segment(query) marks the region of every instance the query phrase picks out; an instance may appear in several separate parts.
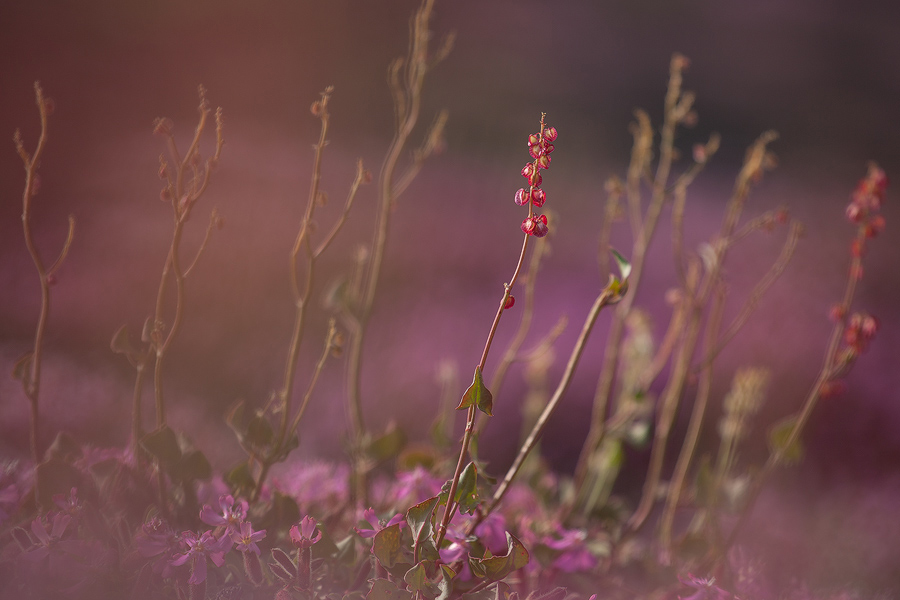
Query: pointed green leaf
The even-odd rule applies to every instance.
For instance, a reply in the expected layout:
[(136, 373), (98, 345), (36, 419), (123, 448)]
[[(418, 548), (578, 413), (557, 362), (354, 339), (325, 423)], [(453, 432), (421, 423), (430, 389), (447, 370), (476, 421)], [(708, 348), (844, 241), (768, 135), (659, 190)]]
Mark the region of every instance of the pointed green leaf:
[(514, 571), (523, 567), (529, 562), (529, 553), (522, 543), (513, 535), (507, 532), (508, 552), (504, 555), (477, 559), (470, 556), (469, 562), (472, 573), (481, 578), (485, 578), (491, 581), (500, 581)]
[(797, 416), (793, 415), (778, 422), (769, 429), (769, 447), (771, 451), (780, 453), (783, 461), (787, 464), (795, 464), (801, 461), (804, 453), (803, 447), (798, 438), (790, 447), (786, 446), (797, 421)]
[(410, 592), (399, 588), (392, 582), (386, 579), (375, 579), (370, 590), (366, 596), (366, 600), (411, 600), (412, 596)]
[(419, 559), (436, 559), (438, 552), (433, 539), (433, 515), (440, 498), (439, 496), (425, 500), (407, 510), (406, 519), (411, 531), (415, 552), (417, 550)]
[(162, 464), (167, 467), (175, 464), (181, 459), (182, 453), (175, 434), (166, 424), (161, 427), (145, 435), (140, 441), (141, 446)]
[(176, 478), (184, 482), (189, 482), (199, 480), (209, 480), (212, 476), (212, 468), (208, 460), (202, 452), (198, 450), (193, 450), (184, 454), (181, 461), (178, 462)]
[(627, 281), (632, 269), (630, 262), (626, 259), (618, 252), (614, 249), (611, 249), (611, 253), (613, 254), (615, 260), (623, 281)]
[(14, 363), (12, 371), (12, 377), (17, 380), (21, 381), (25, 386), (29, 381), (34, 352), (28, 351), (23, 355)]
[(372, 440), (367, 449), (369, 456), (375, 460), (380, 462), (397, 456), (406, 445), (407, 437), (403, 431), (392, 421), (387, 427), (384, 434)]
[(400, 522), (388, 527), (384, 528), (375, 535), (373, 542), (373, 553), (378, 560), (385, 569), (389, 569), (394, 566), (401, 554), (401, 531)]
[(478, 506), (480, 502), (477, 491), (477, 468), (474, 462), (470, 462), (461, 474), (459, 483), (455, 494), (454, 501), (458, 503), (460, 512), (467, 514), (472, 514)]
[(255, 485), (255, 481), (252, 475), (247, 461), (243, 461), (225, 473), (223, 478), (235, 496), (246, 495), (242, 493), (253, 489)]
[(130, 335), (127, 325), (122, 325), (115, 333), (111, 341), (110, 346), (113, 353), (118, 354), (132, 355), (137, 353), (131, 342)]
[(460, 410), (474, 405), (480, 410), (489, 416), (492, 416), (492, 394), (485, 385), (480, 367), (476, 367), (474, 375), (473, 382), (466, 391), (456, 409)]
[(403, 579), (407, 583), (410, 590), (420, 593), (427, 598), (435, 599), (440, 593), (440, 588), (429, 580), (426, 568), (426, 561), (420, 561), (405, 574)]

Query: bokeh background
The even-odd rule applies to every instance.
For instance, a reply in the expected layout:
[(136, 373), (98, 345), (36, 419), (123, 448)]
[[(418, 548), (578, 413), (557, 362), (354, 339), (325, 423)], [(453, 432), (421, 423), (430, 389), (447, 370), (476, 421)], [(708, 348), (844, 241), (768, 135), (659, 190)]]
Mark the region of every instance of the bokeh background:
[[(363, 382), (368, 423), (377, 430), (394, 418), (416, 440), (437, 411), (439, 364), (457, 363), (463, 381), (477, 361), (500, 294), (516, 263), (522, 212), (512, 201), (527, 154), (524, 142), (544, 111), (560, 134), (545, 183), (554, 234), (537, 293), (536, 341), (565, 313), (571, 320), (556, 349), (562, 364), (604, 276), (596, 260), (606, 177), (623, 173), (630, 149), (632, 110), (642, 106), (659, 125), (670, 55), (677, 50), (692, 59), (684, 86), (697, 92), (698, 125), (678, 137), (684, 153), (715, 130), (723, 135), (722, 149), (691, 191), (688, 238), (693, 248), (715, 231), (746, 147), (764, 130), (776, 129), (779, 167), (763, 179), (748, 204), (751, 215), (784, 204), (807, 228), (793, 263), (720, 363), (713, 394), (721, 399), (737, 365), (766, 364), (774, 371), (769, 399), (746, 455), (748, 462), (764, 458), (764, 423), (794, 411), (816, 375), (830, 328), (827, 312), (844, 288), (852, 228), (842, 217), (849, 193), (872, 159), (900, 177), (900, 13), (892, 2), (835, 0), (724, 2), (701, 0), (598, 2), (587, 0), (457, 0), (437, 3), (434, 37), (456, 32), (456, 47), (427, 80), (423, 124), (442, 108), (450, 110), (445, 153), (431, 159), (396, 207), (382, 290), (372, 322)], [(39, 132), (32, 85), (38, 79), (55, 106), (32, 220), (39, 247), (48, 260), (63, 243), (68, 213), (78, 220), (74, 245), (54, 288), (42, 396), (45, 444), (60, 427), (101, 445), (126, 441), (133, 370), (108, 348), (112, 333), (123, 323), (138, 331), (151, 310), (171, 231), (171, 209), (159, 201), (158, 154), (165, 149), (151, 131), (154, 117), (171, 117), (182, 141), (195, 126), (197, 84), (205, 84), (211, 104), (225, 108), (226, 142), (220, 168), (195, 215), (187, 246), (196, 246), (206, 225), (204, 211), (216, 206), (226, 220), (188, 284), (186, 323), (171, 353), (166, 384), (173, 420), (223, 467), (239, 456), (220, 415), (236, 398), (261, 404), (280, 382), (291, 314), (286, 261), (305, 204), (318, 125), (308, 107), (326, 85), (335, 86), (323, 184), (332, 202), (318, 213), (324, 229), (340, 209), (358, 157), (376, 174), (393, 130), (393, 113), (385, 76), (388, 62), (406, 51), (411, 0), (160, 0), (156, 2), (37, 0), (0, 6), (0, 133), (20, 128), (30, 150)], [(873, 242), (857, 304), (881, 318), (879, 337), (848, 378), (848, 392), (823, 404), (808, 433), (805, 464), (780, 474), (758, 508), (753, 540), (772, 561), (785, 561), (798, 576), (827, 584), (851, 581), (871, 589), (900, 589), (897, 506), (900, 502), (900, 382), (898, 372), (896, 193), (889, 190), (886, 234)], [(32, 343), (40, 290), (21, 235), (22, 166), (10, 140), (0, 151), (0, 370), (5, 374)], [(608, 319), (602, 315), (562, 412), (552, 421), (542, 448), (553, 467), (570, 471), (584, 436)], [(340, 458), (345, 421), (341, 363), (332, 362), (311, 407), (297, 456)], [(354, 247), (370, 240), (376, 190), (369, 186), (318, 274), (317, 296), (350, 268)], [(484, 451), (499, 472), (515, 453), (523, 380), (515, 369), (501, 394)], [(27, 449), (27, 403), (17, 383), (5, 376), (0, 382), (0, 455), (23, 456)], [(734, 253), (728, 270), (735, 300), (745, 294), (777, 254), (783, 233), (751, 239)], [(637, 303), (649, 310), (660, 335), (665, 324), (664, 292), (675, 283), (665, 236), (652, 247), (651, 266)], [(300, 370), (302, 382), (321, 346), (325, 317), (307, 335)], [(646, 456), (631, 454), (622, 493), (634, 493)], [(502, 321), (496, 347), (501, 350), (517, 323), (515, 310)], [(631, 248), (625, 221), (613, 236), (620, 248)]]

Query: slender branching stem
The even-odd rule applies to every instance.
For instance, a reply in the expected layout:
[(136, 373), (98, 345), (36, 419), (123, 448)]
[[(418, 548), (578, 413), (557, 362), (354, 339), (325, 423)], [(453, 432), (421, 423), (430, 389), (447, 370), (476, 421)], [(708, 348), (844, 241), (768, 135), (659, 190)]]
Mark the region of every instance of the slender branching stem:
[(73, 239), (75, 222), (73, 217), (69, 217), (67, 236), (59, 255), (49, 268), (46, 268), (35, 243), (31, 221), (31, 210), (33, 199), (39, 188), (38, 170), (47, 140), (48, 118), (52, 108), (52, 101), (45, 98), (40, 84), (36, 81), (34, 85), (36, 103), (38, 108), (40, 120), (40, 134), (34, 151), (30, 155), (25, 149), (18, 129), (14, 135), (14, 143), (25, 167), (25, 183), (23, 194), (22, 226), (26, 247), (37, 271), (41, 292), (41, 304), (35, 332), (33, 349), (16, 364), (16, 376), (20, 377), (24, 392), (30, 406), (30, 421), (29, 442), (32, 459), (36, 464), (40, 461), (43, 446), (40, 442), (40, 415), (39, 404), (44, 341), (50, 309), (50, 287), (54, 274), (66, 258)]

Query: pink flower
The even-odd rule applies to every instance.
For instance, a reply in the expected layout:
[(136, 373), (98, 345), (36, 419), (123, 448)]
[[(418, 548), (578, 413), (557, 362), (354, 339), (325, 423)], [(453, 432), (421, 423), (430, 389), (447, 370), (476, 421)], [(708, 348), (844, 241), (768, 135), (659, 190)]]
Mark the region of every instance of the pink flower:
[(219, 498), (219, 512), (217, 512), (209, 505), (204, 505), (200, 513), (200, 520), (206, 524), (217, 527), (220, 526), (226, 526), (228, 531), (235, 531), (246, 518), (248, 507), (248, 502), (243, 500), (235, 504), (235, 499), (230, 495), (223, 494)]
[(701, 578), (688, 574), (686, 578), (678, 577), (681, 583), (698, 591), (686, 597), (679, 596), (679, 600), (730, 600), (735, 597), (730, 593), (715, 585), (716, 581), (714, 577), (705, 578)]
[(355, 527), (354, 529), (361, 538), (372, 538), (379, 532), (385, 528), (400, 523), (402, 527), (405, 522), (404, 514), (398, 513), (387, 522), (379, 520), (373, 508), (371, 507), (364, 511), (362, 520), (366, 521), (371, 526), (370, 528), (362, 527)]
[(238, 551), (245, 552), (251, 552), (259, 556), (260, 551), (256, 542), (262, 540), (266, 535), (266, 530), (254, 531), (250, 522), (245, 521), (240, 524), (240, 531), (231, 531), (231, 537)]
[(309, 516), (305, 516), (298, 525), (294, 525), (290, 530), (291, 541), (296, 548), (301, 549), (309, 548), (320, 540), (322, 536), (321, 532), (317, 531), (317, 523), (315, 519)]
[(191, 562), (191, 573), (188, 583), (192, 585), (198, 585), (206, 581), (207, 571), (206, 559), (211, 560), (218, 568), (224, 564), (224, 555), (231, 547), (233, 543), (231, 536), (223, 535), (218, 541), (210, 530), (197, 537), (192, 531), (187, 531), (182, 534), (182, 541), (189, 547), (188, 552), (175, 556), (170, 562), (171, 566), (180, 566), (189, 561)]

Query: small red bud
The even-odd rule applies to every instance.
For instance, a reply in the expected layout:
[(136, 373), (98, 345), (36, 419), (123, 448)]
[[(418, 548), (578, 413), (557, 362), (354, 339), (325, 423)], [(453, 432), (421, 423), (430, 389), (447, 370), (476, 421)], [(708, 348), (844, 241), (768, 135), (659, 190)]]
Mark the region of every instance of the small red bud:
[(845, 317), (846, 313), (846, 309), (843, 305), (835, 304), (830, 308), (829, 313), (829, 319), (834, 322), (839, 322)]
[(311, 104), (310, 110), (312, 115), (318, 117), (322, 114), (322, 106), (321, 101), (316, 101)]
[(514, 296), (510, 295), (509, 295), (504, 305), (504, 309), (508, 309), (512, 308), (515, 302), (515, 300)]
[(696, 163), (700, 164), (704, 164), (708, 159), (707, 151), (705, 145), (701, 144), (695, 144), (693, 147), (693, 159)]
[(866, 237), (873, 238), (883, 231), (885, 227), (885, 218), (881, 215), (874, 215), (866, 225), (864, 232)]
[(864, 212), (858, 203), (852, 202), (846, 207), (846, 216), (848, 220), (852, 223), (856, 224), (860, 223), (864, 215)]
[(866, 314), (868, 315), (863, 316), (860, 325), (860, 331), (865, 338), (872, 339), (879, 329), (879, 322), (876, 317)]
[(790, 218), (790, 214), (787, 208), (782, 207), (775, 210), (775, 221), (779, 224), (786, 224)]
[(169, 190), (168, 187), (161, 189), (160, 196), (160, 200), (164, 202), (170, 202), (171, 200), (171, 195)]
[(165, 162), (161, 163), (159, 168), (158, 175), (160, 179), (166, 179), (167, 177), (167, 166)]
[(819, 396), (822, 398), (832, 398), (843, 394), (846, 390), (846, 383), (840, 380), (823, 382), (819, 389)]
[(865, 255), (866, 250), (864, 241), (855, 238), (851, 244), (850, 253), (855, 258), (860, 258)]

